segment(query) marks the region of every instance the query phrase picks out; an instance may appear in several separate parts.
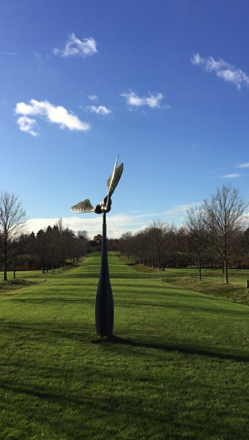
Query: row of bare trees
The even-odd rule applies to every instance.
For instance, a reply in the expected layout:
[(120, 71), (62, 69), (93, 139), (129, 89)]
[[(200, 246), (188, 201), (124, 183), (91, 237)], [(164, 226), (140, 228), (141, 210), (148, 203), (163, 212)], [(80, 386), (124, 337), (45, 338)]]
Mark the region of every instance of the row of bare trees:
[(15, 276), (16, 267), (23, 268), (41, 267), (44, 272), (51, 269), (65, 265), (68, 260), (74, 261), (88, 252), (89, 246), (89, 239), (86, 231), (80, 231), (76, 234), (68, 228), (65, 228), (61, 219), (53, 226), (48, 226), (46, 230), (41, 230), (36, 234), (25, 234), (26, 213), (17, 195), (11, 194), (3, 190), (0, 194), (0, 261), (3, 267), (3, 277), (6, 282), (7, 278), (7, 272), (8, 268), (12, 268)]
[[(89, 249), (89, 241), (86, 231), (80, 231), (76, 234), (68, 228), (64, 228), (63, 225), (61, 218), (54, 226), (49, 226), (45, 229), (41, 229), (36, 234), (32, 233), (28, 235), (21, 235), (18, 241), (16, 241), (16, 249), (15, 253), (19, 260), (20, 263), (26, 254), (26, 264), (31, 268), (40, 267), (44, 273), (50, 269), (52, 270), (56, 268), (65, 266), (69, 260), (73, 262), (86, 254)], [(14, 259), (12, 255), (11, 263), (14, 264)]]
[(216, 193), (212, 195), (210, 200), (205, 199), (201, 205), (188, 211), (185, 224), (178, 229), (174, 226), (170, 226), (160, 221), (154, 221), (151, 226), (134, 235), (127, 233), (122, 236), (119, 245), (119, 250), (130, 258), (137, 260), (141, 263), (153, 267), (164, 268), (196, 265), (199, 269), (199, 277), (201, 281), (201, 269), (203, 264), (213, 267), (215, 262), (223, 267), (224, 277), (224, 282), (228, 284), (228, 264), (248, 264), (249, 248), (249, 229), (246, 229), (247, 217), (244, 213), (248, 206), (247, 200), (240, 196), (239, 190), (233, 188), (229, 185), (223, 185), (221, 189), (217, 188)]

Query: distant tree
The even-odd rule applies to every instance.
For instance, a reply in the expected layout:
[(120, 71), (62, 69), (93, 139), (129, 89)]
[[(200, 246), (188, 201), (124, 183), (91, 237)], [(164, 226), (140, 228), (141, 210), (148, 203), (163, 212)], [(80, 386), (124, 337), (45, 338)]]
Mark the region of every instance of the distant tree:
[(245, 263), (246, 258), (246, 254), (244, 246), (244, 233), (245, 233), (244, 229), (242, 230), (237, 231), (236, 236), (234, 241), (233, 252), (233, 264), (234, 268), (236, 265), (237, 269), (241, 269), (243, 266), (244, 261)]
[(3, 256), (4, 276), (4, 280), (7, 281), (7, 269), (8, 253), (10, 246), (11, 242), (19, 236), (24, 225), (26, 220), (26, 213), (22, 206), (22, 204), (16, 195), (8, 193), (7, 191), (0, 192), (0, 229), (2, 249)]
[(151, 265), (153, 268), (156, 266), (160, 269), (164, 255), (164, 233), (165, 225), (162, 221), (158, 220), (154, 220), (151, 225), (148, 229), (147, 237), (147, 243), (149, 254), (149, 258), (151, 261)]
[(33, 262), (37, 263), (37, 247), (36, 236), (33, 231), (28, 237), (27, 242), (27, 252), (29, 255), (32, 261)]
[(80, 239), (84, 239), (88, 241), (89, 241), (89, 235), (87, 231), (85, 230), (79, 230), (77, 233), (77, 237)]
[(133, 240), (134, 240), (134, 243), (136, 252), (136, 256), (139, 260), (140, 264), (144, 264), (142, 265), (148, 264), (148, 251), (147, 240), (148, 228), (145, 229), (136, 233)]
[(194, 254), (196, 255), (198, 263), (198, 279), (201, 280), (201, 276), (202, 258), (205, 248), (207, 244), (207, 231), (205, 218), (205, 214), (202, 207), (195, 207), (187, 211), (186, 229), (189, 239), (189, 247)]
[(43, 229), (42, 229), (37, 232), (36, 236), (35, 251), (36, 255), (38, 256), (39, 262), (42, 268), (42, 272), (45, 273), (48, 271), (48, 258), (49, 250), (48, 241), (48, 237), (46, 233)]
[(206, 223), (209, 233), (209, 237), (212, 242), (213, 247), (223, 262), (224, 274), (224, 283), (228, 284), (228, 260), (232, 256), (237, 234), (238, 231), (243, 229), (244, 226), (243, 215), (248, 206), (248, 202), (244, 198), (240, 196), (239, 190), (231, 187), (231, 185), (223, 185), (221, 189), (217, 188), (216, 193), (211, 196), (211, 200), (205, 199), (203, 203), (203, 209), (206, 215)]
[(13, 277), (15, 280), (17, 262), (23, 260), (25, 253), (27, 249), (27, 239), (26, 235), (21, 235), (21, 236), (17, 238), (12, 240), (9, 247), (8, 256), (11, 260), (11, 264), (13, 271)]
[(116, 252), (118, 249), (118, 242), (119, 240), (115, 238), (110, 238), (107, 243), (108, 251), (112, 251)]
[[(76, 256), (74, 243), (76, 240), (76, 238), (74, 232), (68, 228), (65, 228), (63, 231), (63, 239), (65, 244), (66, 254), (66, 259), (69, 258), (70, 258), (73, 263)], [(66, 261), (65, 262), (66, 264)]]
[(243, 255), (243, 260), (247, 267), (249, 266), (249, 228), (247, 228), (243, 233), (242, 237), (241, 244)]
[(119, 242), (118, 249), (121, 253), (125, 255), (129, 258), (132, 258), (133, 251), (133, 247), (134, 237), (131, 232), (127, 232), (123, 234), (122, 234)]
[(58, 243), (57, 242), (60, 258), (60, 263), (62, 266), (66, 265), (67, 251), (66, 246), (67, 238), (65, 232), (64, 234), (65, 229), (64, 227), (62, 218), (60, 218), (55, 224), (55, 228), (57, 228), (59, 234), (59, 238)]
[(174, 248), (175, 263), (175, 267), (177, 268), (182, 267), (186, 267), (188, 263), (189, 259), (188, 250), (188, 235), (186, 229), (186, 227), (182, 226), (181, 226), (176, 230), (174, 240), (174, 244), (175, 250)]
[(100, 244), (101, 242), (102, 244), (102, 235), (101, 234), (97, 234), (97, 235), (93, 237), (93, 241), (94, 241)]
[(170, 255), (172, 251), (171, 246), (171, 242), (170, 238), (172, 235), (172, 227), (159, 220), (154, 220), (151, 225), (147, 230), (146, 238), (149, 260), (150, 258), (152, 267), (156, 266), (160, 269), (164, 269), (168, 261)]

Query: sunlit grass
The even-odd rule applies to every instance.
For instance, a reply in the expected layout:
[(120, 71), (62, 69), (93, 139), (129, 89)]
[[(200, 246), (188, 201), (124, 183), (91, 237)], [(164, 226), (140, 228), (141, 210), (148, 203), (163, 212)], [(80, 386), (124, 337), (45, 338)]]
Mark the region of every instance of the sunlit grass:
[[(171, 282), (162, 280), (170, 277), (169, 272), (145, 270), (141, 267), (126, 265), (113, 254), (109, 255), (110, 274), (115, 306), (115, 337), (111, 340), (99, 340), (94, 332), (95, 300), (101, 256), (97, 253), (87, 258), (81, 266), (64, 272), (35, 277), (36, 284), (26, 286), (0, 297), (1, 352), (0, 361), (1, 374), (0, 385), (0, 439), (47, 439), (51, 440), (78, 439), (177, 439), (248, 440), (249, 389), (248, 368), (249, 355), (248, 306), (196, 292), (189, 286), (178, 287), (172, 271)], [(33, 280), (27, 273), (27, 280)]]

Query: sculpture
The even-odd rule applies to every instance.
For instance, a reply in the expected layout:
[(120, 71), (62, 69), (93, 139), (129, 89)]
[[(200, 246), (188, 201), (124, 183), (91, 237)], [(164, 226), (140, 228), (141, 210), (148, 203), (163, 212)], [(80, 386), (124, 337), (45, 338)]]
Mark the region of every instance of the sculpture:
[(106, 215), (111, 209), (111, 203), (112, 205), (111, 197), (121, 177), (123, 170), (123, 162), (117, 168), (118, 160), (118, 155), (117, 157), (112, 174), (107, 181), (108, 194), (100, 203), (93, 207), (89, 199), (84, 200), (71, 208), (74, 213), (89, 213), (94, 212), (97, 214), (103, 214), (102, 237), (102, 253), (100, 274), (95, 306), (95, 319), (97, 335), (102, 336), (109, 336), (113, 334), (114, 313), (114, 309), (112, 291), (109, 276), (106, 237)]

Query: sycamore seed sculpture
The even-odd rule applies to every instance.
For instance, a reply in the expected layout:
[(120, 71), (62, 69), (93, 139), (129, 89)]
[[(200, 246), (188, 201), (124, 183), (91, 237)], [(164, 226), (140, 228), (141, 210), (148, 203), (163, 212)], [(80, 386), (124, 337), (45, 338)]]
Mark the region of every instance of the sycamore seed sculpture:
[(118, 155), (113, 170), (113, 171), (107, 182), (108, 194), (100, 203), (93, 207), (89, 199), (84, 200), (71, 208), (74, 213), (89, 213), (93, 212), (97, 214), (103, 214), (102, 237), (102, 253), (100, 274), (95, 306), (95, 318), (97, 335), (102, 336), (109, 336), (113, 334), (114, 314), (114, 309), (112, 291), (109, 276), (106, 236), (106, 215), (111, 209), (111, 203), (112, 205), (111, 197), (121, 177), (123, 170), (123, 163), (118, 166)]

